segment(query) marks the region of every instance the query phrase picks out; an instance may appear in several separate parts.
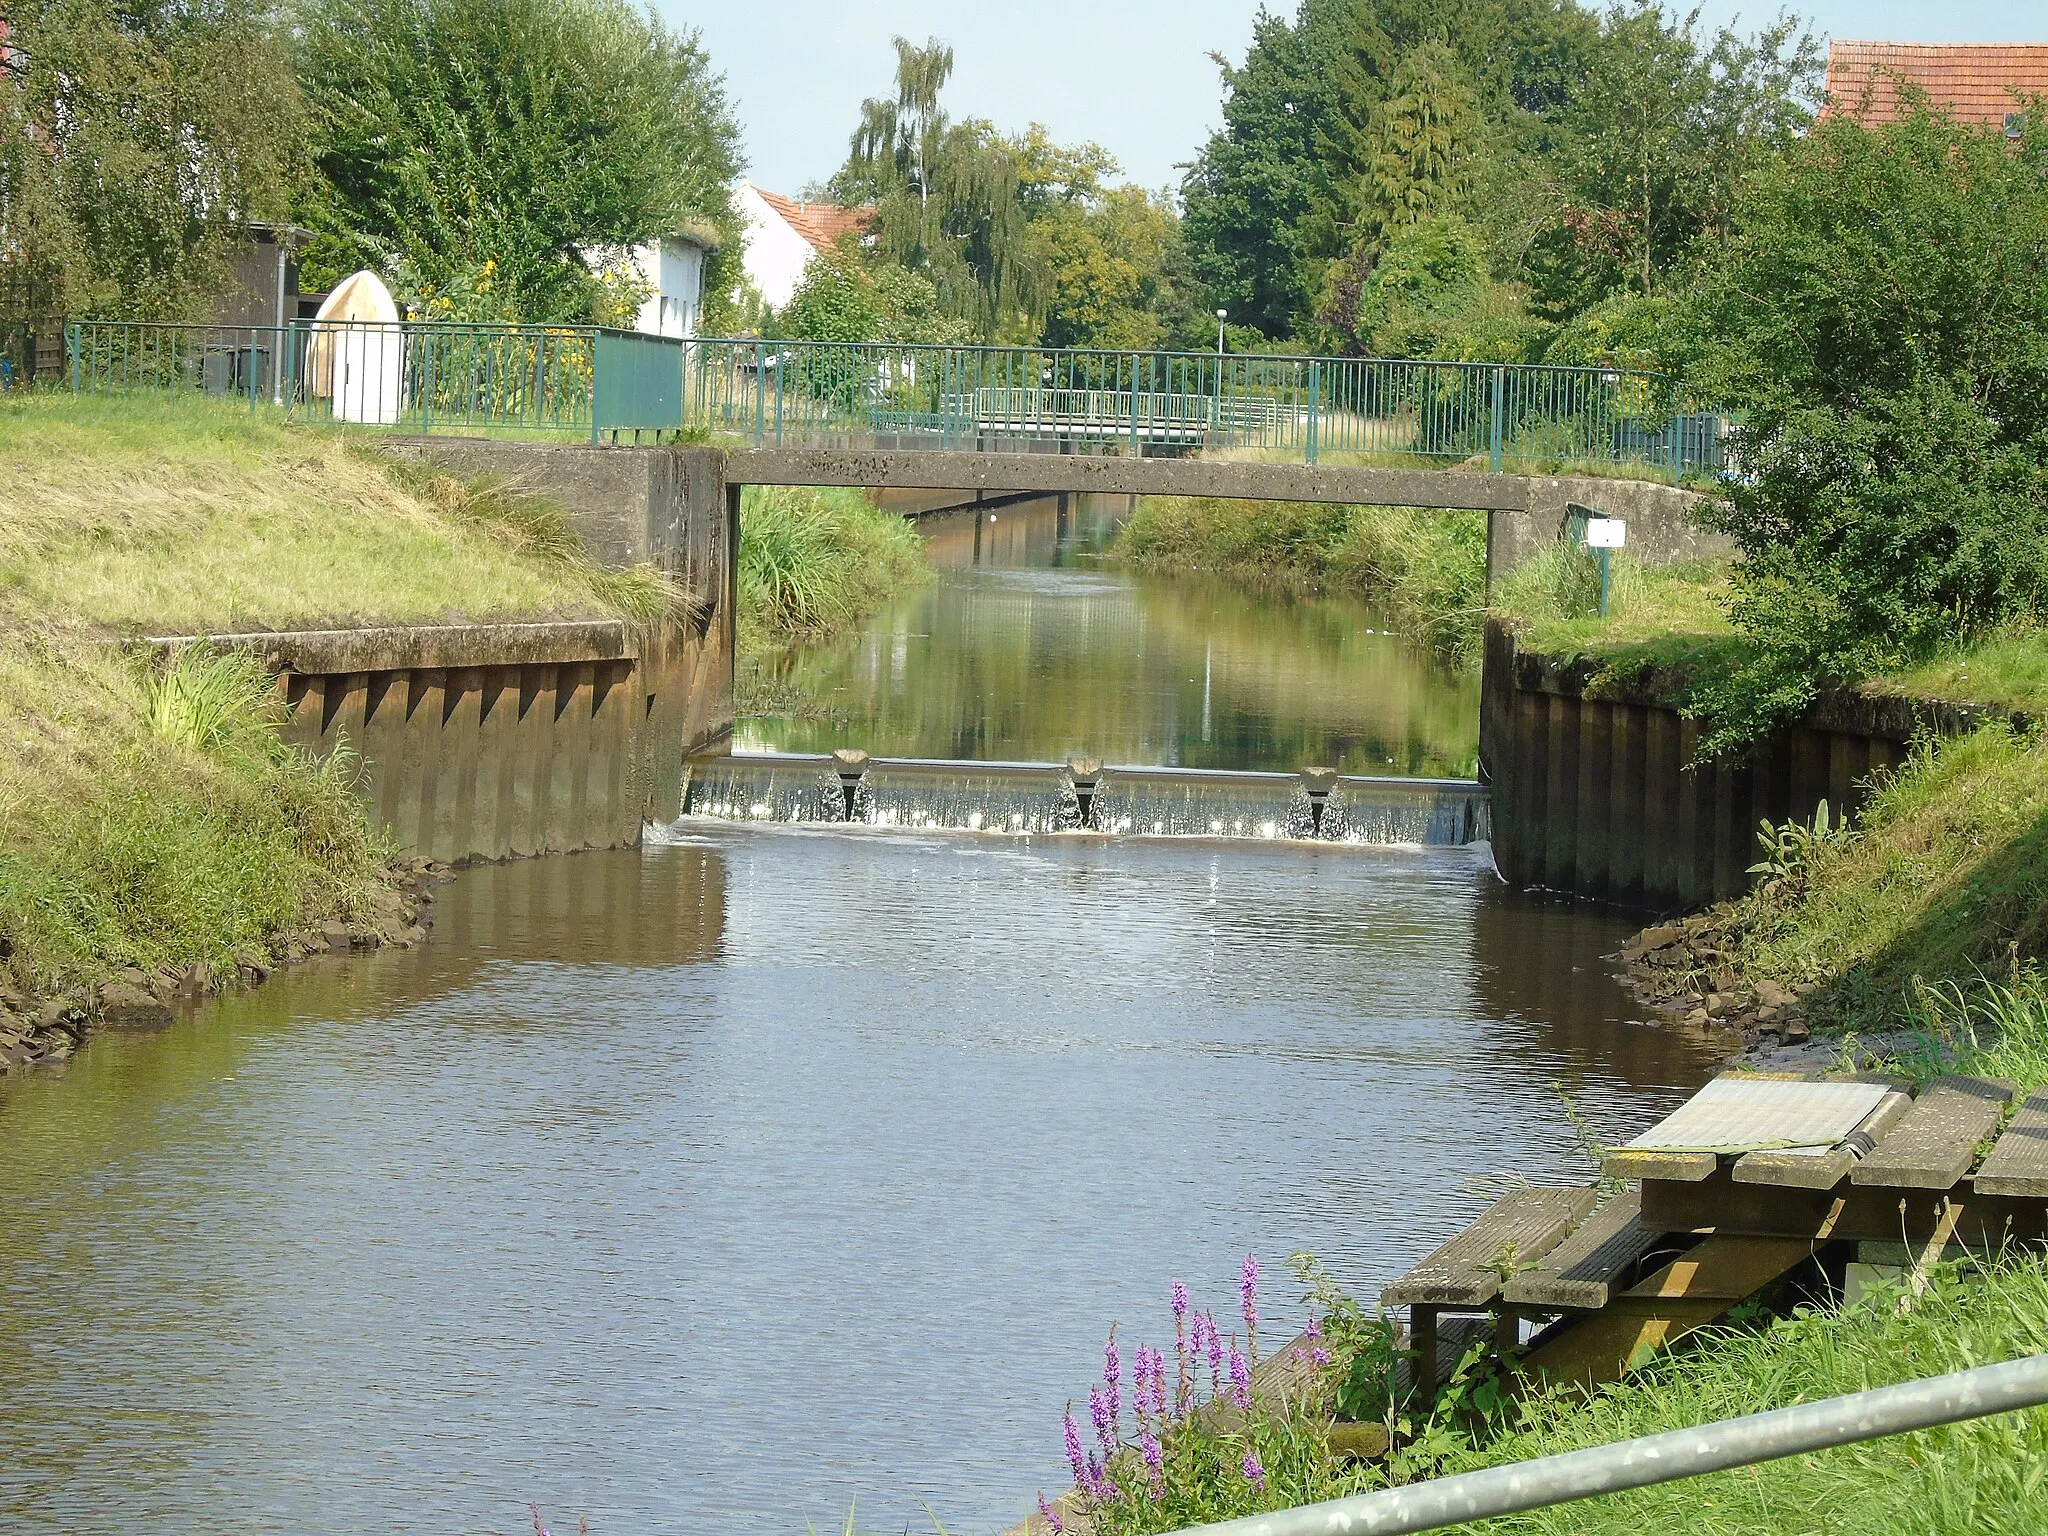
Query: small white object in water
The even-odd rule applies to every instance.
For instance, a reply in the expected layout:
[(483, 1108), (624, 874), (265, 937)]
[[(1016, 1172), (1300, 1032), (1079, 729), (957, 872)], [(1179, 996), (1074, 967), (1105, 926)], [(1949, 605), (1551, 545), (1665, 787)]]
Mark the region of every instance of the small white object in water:
[(1264, 838), (1271, 839), (1277, 837), (1278, 831), (1277, 823), (1271, 821), (1266, 821), (1259, 824), (1259, 835)]
[(969, 828), (973, 830), (980, 830), (983, 824), (983, 815), (979, 810), (969, 814), (967, 819)]

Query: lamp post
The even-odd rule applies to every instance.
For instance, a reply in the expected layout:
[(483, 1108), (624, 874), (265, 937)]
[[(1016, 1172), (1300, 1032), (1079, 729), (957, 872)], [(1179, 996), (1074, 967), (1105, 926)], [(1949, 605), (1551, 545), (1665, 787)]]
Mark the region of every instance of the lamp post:
[(1218, 348), (1219, 360), (1223, 357), (1225, 350), (1225, 322), (1227, 318), (1227, 309), (1219, 308), (1215, 312), (1218, 323)]

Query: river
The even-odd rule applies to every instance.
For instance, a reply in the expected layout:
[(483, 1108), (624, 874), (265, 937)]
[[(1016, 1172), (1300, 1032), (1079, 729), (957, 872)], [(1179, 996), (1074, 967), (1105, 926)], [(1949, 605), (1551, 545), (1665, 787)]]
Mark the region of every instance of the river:
[[(1247, 1249), (1266, 1263), (1270, 1339), (1301, 1316), (1282, 1260), (1310, 1248), (1362, 1297), (1476, 1214), (1500, 1175), (1582, 1179), (1590, 1172), (1553, 1081), (1604, 1136), (1648, 1123), (1712, 1071), (1712, 1052), (1636, 1017), (1605, 961), (1632, 924), (1596, 909), (1505, 893), (1480, 851), (838, 832), (685, 821), (640, 852), (537, 859), (469, 871), (441, 891), (432, 942), (416, 951), (318, 959), (148, 1037), (101, 1037), (62, 1071), (0, 1081), (0, 1163), (8, 1172), (0, 1278), (0, 1523), (8, 1531), (521, 1532), (537, 1499), (559, 1532), (796, 1534), (842, 1527), (986, 1532), (1063, 1484), (1059, 1410), (1085, 1396), (1109, 1322), (1128, 1344), (1167, 1337), (1166, 1286), (1177, 1276), (1222, 1312)], [(1409, 741), (1359, 700), (1268, 707), (1313, 740)], [(1125, 740), (1203, 745), (1181, 684)], [(960, 585), (911, 600), (970, 614), (988, 569), (967, 566)], [(1255, 716), (1251, 669), (1209, 699)], [(1257, 638), (1228, 640), (1245, 669)]]

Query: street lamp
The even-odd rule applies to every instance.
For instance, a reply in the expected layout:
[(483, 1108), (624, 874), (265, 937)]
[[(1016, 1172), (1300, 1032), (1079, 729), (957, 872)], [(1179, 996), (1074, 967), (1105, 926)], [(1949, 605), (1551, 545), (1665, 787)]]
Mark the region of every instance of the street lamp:
[(1215, 312), (1218, 323), (1218, 348), (1219, 358), (1223, 357), (1225, 350), (1225, 322), (1227, 318), (1227, 310), (1219, 307)]

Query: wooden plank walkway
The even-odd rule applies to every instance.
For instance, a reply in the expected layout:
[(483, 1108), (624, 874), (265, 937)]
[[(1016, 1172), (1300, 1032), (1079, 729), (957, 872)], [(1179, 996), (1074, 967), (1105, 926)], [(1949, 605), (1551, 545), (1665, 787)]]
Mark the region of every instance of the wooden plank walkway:
[(1449, 1309), (1487, 1307), (1500, 1294), (1505, 1277), (1513, 1275), (1519, 1265), (1540, 1260), (1554, 1249), (1593, 1208), (1596, 1192), (1587, 1188), (1531, 1188), (1512, 1191), (1498, 1200), (1473, 1225), (1438, 1247), (1382, 1292), (1383, 1306), (1420, 1305)]
[(2048, 1197), (2048, 1089), (2034, 1091), (2021, 1105), (1975, 1175), (1973, 1183), (1978, 1195), (2037, 1198)]
[(1502, 1289), (1503, 1301), (1524, 1310), (1598, 1310), (1607, 1305), (1613, 1285), (1642, 1261), (1666, 1237), (1661, 1229), (1642, 1220), (1640, 1191), (1629, 1191), (1608, 1201), (1549, 1255), (1542, 1265), (1512, 1277)]
[(1913, 1102), (1907, 1114), (1850, 1173), (1852, 1184), (1883, 1187), (1946, 1190), (1954, 1187), (1974, 1162), (1979, 1144), (1997, 1130), (2006, 1107), (2018, 1089), (2010, 1082), (1969, 1077), (1945, 1077), (1932, 1080)]

